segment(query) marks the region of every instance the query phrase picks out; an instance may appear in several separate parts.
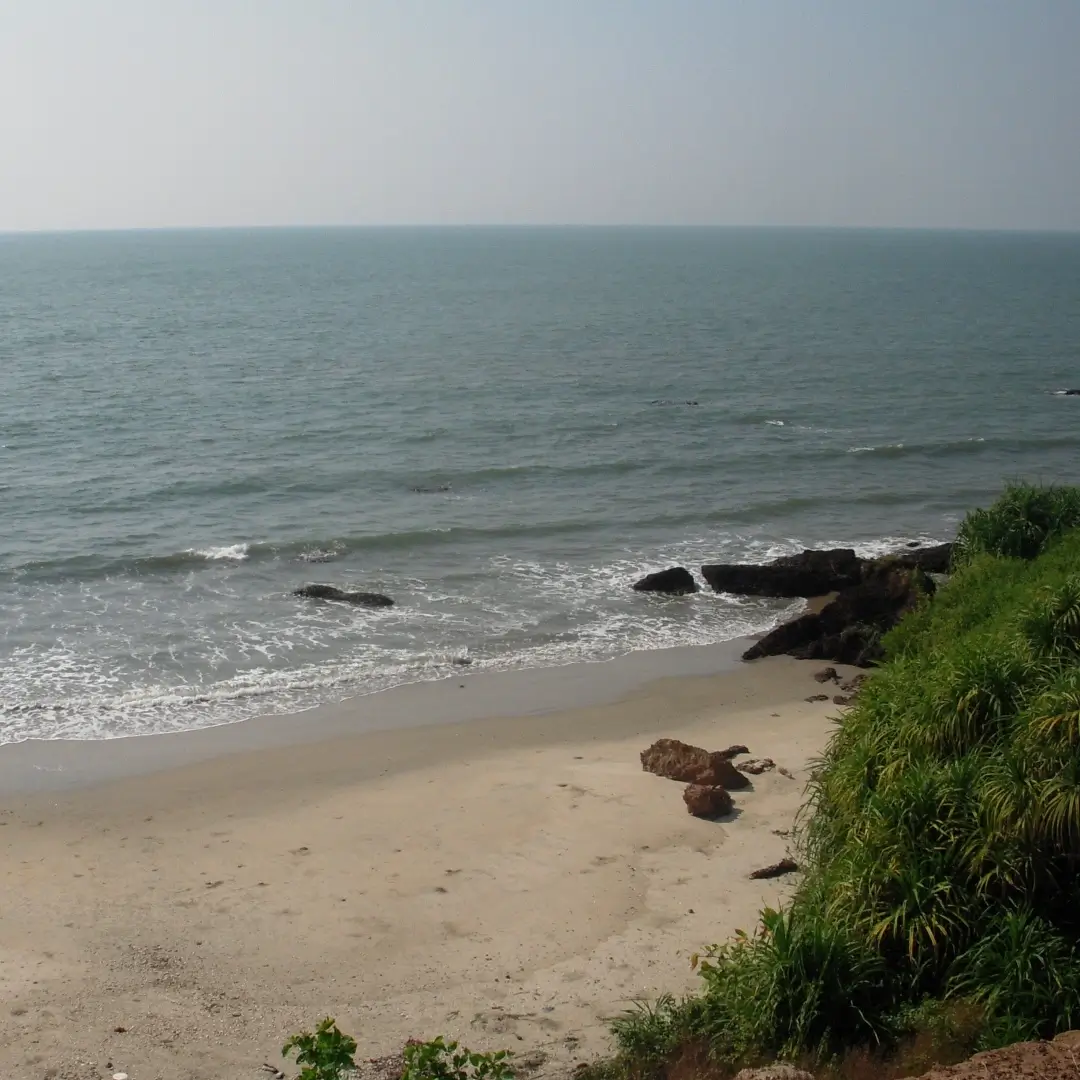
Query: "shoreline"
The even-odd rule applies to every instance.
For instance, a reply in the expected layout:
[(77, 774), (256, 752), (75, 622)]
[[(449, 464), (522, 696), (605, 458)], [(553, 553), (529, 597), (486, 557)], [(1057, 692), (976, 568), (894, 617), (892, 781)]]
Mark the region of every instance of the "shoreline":
[[(812, 758), (820, 753), (837, 710), (830, 702), (807, 702), (819, 664), (782, 657), (736, 666), (731, 643), (643, 661), (641, 655), (575, 672), (550, 668), (527, 695), (535, 671), (463, 676), (455, 683), (414, 686), (329, 708), (310, 725), (282, 717), (190, 733), (89, 744), (16, 744), (0, 755), (8, 781), (17, 761), (40, 782), (0, 794), (0, 856), (8, 898), (0, 925), (0, 1009), (11, 1019), (0, 1035), (0, 1073), (38, 1080), (47, 1068), (82, 1079), (122, 1070), (133, 1076), (253, 1080), (289, 1034), (330, 1014), (359, 1039), (363, 1058), (393, 1053), (409, 1038), (443, 1034), (478, 1049), (510, 1048), (542, 1073), (560, 1072), (607, 1049), (607, 1020), (638, 998), (691, 987), (690, 952), (754, 923), (762, 905), (779, 903), (796, 880), (751, 881), (749, 871), (784, 856)], [(718, 823), (688, 816), (678, 784), (642, 772), (638, 754), (661, 735), (716, 748), (740, 741), (792, 771), (763, 773), (735, 797), (735, 812)], [(73, 755), (92, 747), (94, 761), (58, 774), (32, 768), (51, 755)], [(407, 719), (410, 723), (374, 731), (364, 703)]]
[(464, 668), (441, 679), (408, 683), (295, 712), (271, 713), (208, 727), (95, 740), (33, 739), (0, 745), (0, 796), (93, 786), (234, 754), (324, 741), (353, 735), (449, 725), (496, 718), (512, 721), (532, 716), (611, 703), (658, 680), (712, 676), (738, 669), (741, 654), (753, 639), (739, 638), (718, 643), (631, 652), (602, 661), (581, 661), (558, 666), (489, 671)]

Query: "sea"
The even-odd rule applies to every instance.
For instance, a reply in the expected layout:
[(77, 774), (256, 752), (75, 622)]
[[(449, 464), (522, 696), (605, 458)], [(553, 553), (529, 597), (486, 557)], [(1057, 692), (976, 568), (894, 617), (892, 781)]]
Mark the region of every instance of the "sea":
[[(807, 546), (846, 545), (870, 553), (949, 538), (968, 509), (991, 502), (1005, 480), (1076, 481), (1080, 459), (1080, 399), (1054, 392), (1080, 384), (1080, 236), (888, 231), (617, 228), (384, 228), (0, 235), (0, 741), (109, 738), (218, 725), (265, 713), (289, 713), (401, 684), (475, 671), (599, 662), (630, 652), (718, 642), (759, 632), (793, 609), (791, 603), (711, 594), (666, 599), (632, 592), (637, 577), (668, 565), (762, 560)], [(378, 610), (297, 598), (292, 591), (308, 581), (389, 594), (396, 605)]]

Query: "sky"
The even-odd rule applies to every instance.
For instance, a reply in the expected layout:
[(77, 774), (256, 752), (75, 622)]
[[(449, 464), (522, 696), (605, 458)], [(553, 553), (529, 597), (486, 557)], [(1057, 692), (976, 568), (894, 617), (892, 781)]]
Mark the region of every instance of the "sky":
[(510, 224), (672, 224), (931, 227), (1080, 230), (1080, 0), (0, 0), (0, 231), (269, 225)]

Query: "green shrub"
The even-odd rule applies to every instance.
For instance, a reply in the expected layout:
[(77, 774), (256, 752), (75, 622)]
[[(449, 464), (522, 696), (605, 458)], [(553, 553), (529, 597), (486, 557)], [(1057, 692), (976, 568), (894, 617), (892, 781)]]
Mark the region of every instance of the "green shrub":
[(457, 1042), (445, 1042), (441, 1036), (427, 1042), (411, 1042), (405, 1047), (402, 1080), (513, 1080), (514, 1072), (510, 1064), (510, 1055), (508, 1051), (480, 1054), (461, 1047)]
[(281, 1056), (286, 1057), (295, 1051), (297, 1063), (302, 1066), (298, 1080), (339, 1080), (355, 1069), (356, 1041), (339, 1030), (334, 1019), (328, 1017), (322, 1021), (314, 1032), (306, 1031), (294, 1035), (285, 1043)]
[(1045, 486), (1026, 483), (1015, 483), (1007, 486), (1004, 493), (990, 508), (970, 512), (960, 527), (953, 553), (953, 566), (963, 565), (981, 553), (1011, 558), (1032, 559), (1042, 552), (1050, 540), (1068, 530), (1080, 527), (1080, 488), (1068, 486)]

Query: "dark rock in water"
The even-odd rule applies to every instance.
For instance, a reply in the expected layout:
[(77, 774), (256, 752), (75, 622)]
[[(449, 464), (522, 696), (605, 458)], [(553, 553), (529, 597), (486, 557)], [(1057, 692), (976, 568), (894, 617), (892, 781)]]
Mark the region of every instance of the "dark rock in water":
[(731, 796), (723, 786), (711, 785), (689, 784), (683, 792), (683, 798), (689, 813), (700, 818), (711, 819), (723, 816), (731, 811), (733, 804)]
[(698, 586), (692, 574), (686, 569), (682, 567), (673, 567), (665, 570), (650, 574), (633, 584), (633, 590), (641, 592), (654, 592), (675, 595), (682, 595), (698, 592)]
[(820, 596), (855, 585), (861, 580), (865, 560), (858, 557), (853, 549), (832, 549), (828, 550), (808, 550), (795, 555), (781, 557), (765, 565), (731, 564), (704, 565), (701, 569), (703, 576), (714, 591), (748, 595), (782, 597), (811, 597)]
[(325, 584), (311, 583), (294, 590), (293, 596), (342, 602), (362, 606), (373, 607), (388, 607), (393, 606), (395, 600), (382, 594), (369, 592), (343, 590), (337, 587)]
[(686, 783), (710, 786), (720, 786), (736, 790), (747, 787), (750, 781), (733, 766), (726, 752), (709, 752), (701, 748), (673, 739), (660, 739), (640, 754), (643, 770), (666, 778)]
[(808, 613), (777, 627), (758, 641), (742, 655), (744, 660), (751, 660), (770, 655), (787, 654), (804, 659), (820, 659), (866, 667), (878, 662), (883, 656), (879, 639), (925, 596), (934, 593), (934, 583), (919, 567), (910, 567), (886, 561), (869, 567), (862, 583), (842, 591), (818, 613)]
[(909, 541), (905, 546), (910, 549), (922, 548), (921, 542), (917, 541)]
[(702, 575), (714, 591), (746, 595), (769, 596), (785, 598), (821, 596), (855, 586), (876, 572), (878, 566), (887, 565), (917, 568), (927, 573), (949, 573), (953, 543), (943, 543), (934, 546), (912, 548), (878, 559), (865, 559), (856, 555), (854, 549), (807, 550), (794, 555), (780, 557), (767, 564), (715, 564), (701, 566)]
[(451, 661), (452, 665), (461, 667), (472, 666), (473, 661), (470, 657), (463, 656), (459, 657), (454, 657)]
[(748, 876), (755, 880), (770, 879), (790, 873), (799, 871), (799, 867), (797, 863), (790, 858), (785, 858), (776, 863), (754, 871)]

